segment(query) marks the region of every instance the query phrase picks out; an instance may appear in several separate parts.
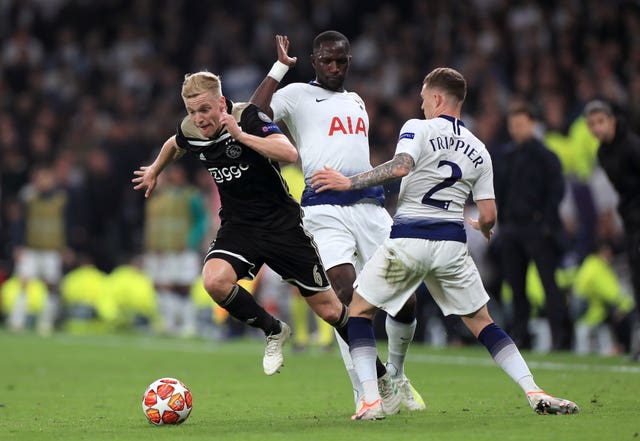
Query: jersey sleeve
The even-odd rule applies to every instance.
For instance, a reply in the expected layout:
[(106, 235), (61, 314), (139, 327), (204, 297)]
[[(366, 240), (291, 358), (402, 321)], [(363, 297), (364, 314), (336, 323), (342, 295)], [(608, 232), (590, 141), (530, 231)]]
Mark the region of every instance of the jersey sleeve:
[(245, 133), (261, 137), (266, 137), (273, 134), (281, 134), (282, 132), (269, 116), (263, 112), (256, 106), (250, 103), (242, 112), (240, 118), (240, 126)]
[(290, 84), (276, 91), (273, 96), (270, 104), (274, 117), (274, 121), (278, 122), (285, 118), (289, 115), (293, 113), (294, 106), (298, 99), (300, 91), (296, 83)]
[(189, 150), (189, 144), (188, 139), (193, 139), (195, 138), (200, 139), (204, 139), (200, 134), (198, 130), (188, 117), (183, 118), (180, 122), (177, 127), (176, 134), (176, 142), (179, 148), (183, 150)]
[(421, 126), (421, 121), (417, 119), (411, 119), (402, 126), (398, 140), (395, 154), (406, 153), (412, 157), (415, 163), (417, 163), (423, 151), (422, 139), (424, 138), (423, 131), (425, 130)]
[(473, 186), (472, 191), (474, 201), (489, 199), (495, 199), (494, 184), (492, 160), (487, 150), (483, 155), (484, 161), (479, 175)]

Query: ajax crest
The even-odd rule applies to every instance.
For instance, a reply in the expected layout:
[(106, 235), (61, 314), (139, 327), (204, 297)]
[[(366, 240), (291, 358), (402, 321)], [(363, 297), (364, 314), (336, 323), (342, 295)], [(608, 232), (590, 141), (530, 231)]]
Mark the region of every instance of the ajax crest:
[(236, 159), (241, 156), (242, 152), (242, 148), (239, 145), (235, 144), (232, 144), (228, 145), (225, 152), (227, 157), (228, 157), (232, 159)]

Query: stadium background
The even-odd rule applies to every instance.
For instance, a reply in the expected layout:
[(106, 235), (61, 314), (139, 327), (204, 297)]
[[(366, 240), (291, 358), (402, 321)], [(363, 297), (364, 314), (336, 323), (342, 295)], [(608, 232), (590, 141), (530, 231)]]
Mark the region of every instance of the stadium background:
[[(635, 1), (529, 1), (483, 0), (452, 2), (410, 1), (232, 1), (6, 0), (0, 2), (0, 268), (7, 278), (14, 268), (12, 227), (20, 221), (19, 194), (30, 181), (30, 171), (38, 162), (53, 164), (61, 183), (68, 189), (74, 209), (70, 247), (80, 256), (89, 256), (105, 273), (142, 251), (144, 204), (142, 195), (131, 190), (132, 171), (150, 160), (185, 112), (178, 93), (183, 74), (205, 68), (222, 75), (224, 94), (236, 101), (247, 100), (275, 59), (274, 34), (287, 34), (292, 42), (290, 53), (300, 60), (283, 82), (311, 80), (313, 75), (308, 59), (314, 34), (327, 29), (337, 29), (351, 38), (354, 60), (346, 86), (360, 93), (368, 107), (373, 164), (381, 163), (393, 155), (398, 128), (408, 118), (419, 116), (419, 86), (425, 74), (435, 66), (450, 65), (461, 71), (470, 82), (463, 120), (493, 152), (509, 140), (505, 127), (505, 111), (515, 98), (533, 102), (541, 121), (539, 129), (562, 160), (568, 187), (585, 190), (567, 198), (562, 215), (573, 242), (568, 254), (583, 257), (600, 237), (620, 242), (622, 231), (614, 213), (615, 202), (596, 167), (593, 140), (587, 137), (579, 115), (584, 104), (594, 97), (606, 98), (625, 114), (634, 130), (640, 130), (640, 6)], [(193, 161), (186, 161), (192, 180), (215, 205), (210, 176)], [(394, 188), (389, 188), (389, 209), (393, 209)], [(78, 258), (67, 260), (67, 270), (79, 264)]]

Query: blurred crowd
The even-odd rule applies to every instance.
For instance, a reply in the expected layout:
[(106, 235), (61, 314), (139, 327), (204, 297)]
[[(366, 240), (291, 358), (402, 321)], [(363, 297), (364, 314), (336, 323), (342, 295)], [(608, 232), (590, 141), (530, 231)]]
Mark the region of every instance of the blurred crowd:
[[(247, 101), (276, 58), (274, 34), (287, 34), (291, 42), (290, 54), (298, 57), (298, 65), (287, 74), (283, 83), (313, 79), (309, 58), (313, 36), (322, 30), (335, 29), (350, 37), (354, 59), (346, 86), (363, 96), (370, 118), (371, 155), (374, 166), (391, 158), (400, 125), (409, 118), (421, 117), (419, 94), (423, 76), (434, 67), (448, 65), (460, 70), (469, 82), (463, 120), (494, 154), (510, 140), (506, 124), (507, 109), (516, 100), (527, 102), (536, 110), (538, 135), (560, 158), (566, 189), (560, 212), (566, 239), (563, 262), (565, 289), (574, 291), (577, 274), (588, 257), (608, 252), (605, 267), (611, 269), (615, 282), (613, 302), (602, 301), (604, 312), (592, 320), (596, 325), (630, 308), (623, 294), (630, 291), (622, 259), (615, 259), (625, 235), (615, 209), (617, 197), (596, 162), (597, 143), (587, 130), (581, 111), (587, 101), (600, 97), (613, 104), (636, 132), (640, 131), (640, 7), (636, 1), (465, 0), (456, 2), (353, 0), (276, 0), (231, 2), (191, 0), (0, 0), (0, 282), (15, 275), (17, 257), (25, 241), (25, 202), (37, 187), (38, 171), (45, 169), (65, 198), (64, 244), (60, 245), (63, 275), (88, 265), (108, 276), (124, 265), (140, 269), (139, 257), (150, 250), (145, 242), (145, 200), (131, 188), (132, 171), (150, 161), (185, 112), (179, 93), (184, 73), (206, 69), (222, 75), (224, 95), (235, 101)], [(201, 251), (215, 235), (217, 198), (212, 178), (193, 159), (182, 160), (190, 186), (198, 193), (209, 216), (206, 229), (192, 247)], [(489, 290), (508, 321), (508, 297), (487, 245), (474, 242), (471, 232), (470, 244)], [(423, 319), (424, 339), (452, 341), (456, 324), (445, 324), (445, 332)], [(529, 291), (543, 311), (544, 293), (537, 289), (534, 274)], [(393, 211), (397, 186), (388, 187), (388, 210)], [(115, 303), (102, 307), (107, 316), (117, 315)], [(602, 352), (616, 350), (611, 343)]]

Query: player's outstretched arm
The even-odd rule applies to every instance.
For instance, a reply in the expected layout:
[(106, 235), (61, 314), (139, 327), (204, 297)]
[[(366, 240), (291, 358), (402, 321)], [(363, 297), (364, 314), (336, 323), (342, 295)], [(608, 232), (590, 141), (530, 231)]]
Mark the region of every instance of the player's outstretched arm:
[(280, 133), (274, 133), (264, 137), (257, 136), (247, 133), (242, 130), (233, 116), (223, 110), (220, 120), (221, 125), (225, 126), (230, 135), (238, 141), (272, 160), (290, 163), (297, 161), (298, 153), (296, 149), (286, 136)]
[(291, 57), (288, 55), (289, 41), (287, 36), (275, 35), (278, 59), (274, 64), (270, 71), (255, 91), (250, 100), (250, 102), (256, 105), (272, 118), (273, 114), (270, 105), (271, 99), (278, 85), (288, 70), (294, 66), (297, 61), (297, 57)]
[(479, 212), (478, 219), (467, 218), (467, 220), (472, 227), (482, 233), (485, 238), (489, 241), (494, 232), (493, 228), (495, 224), (497, 213), (496, 205), (494, 199), (485, 199), (483, 200), (477, 200), (476, 204)]
[(313, 173), (310, 183), (317, 193), (328, 190), (341, 191), (356, 190), (385, 184), (401, 178), (407, 175), (414, 166), (414, 160), (408, 153), (399, 153), (391, 160), (376, 167), (369, 171), (358, 174), (350, 177), (346, 177), (339, 172), (327, 166)]
[(171, 162), (179, 158), (184, 154), (184, 150), (179, 148), (174, 135), (165, 141), (158, 155), (152, 164), (148, 166), (142, 166), (133, 173), (138, 177), (131, 179), (135, 185), (133, 190), (145, 190), (145, 198), (149, 197), (157, 184), (157, 178), (164, 168)]

